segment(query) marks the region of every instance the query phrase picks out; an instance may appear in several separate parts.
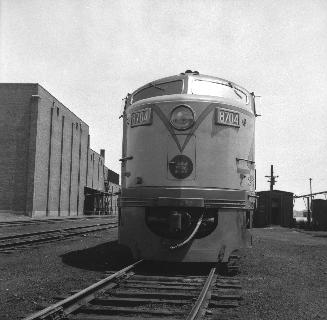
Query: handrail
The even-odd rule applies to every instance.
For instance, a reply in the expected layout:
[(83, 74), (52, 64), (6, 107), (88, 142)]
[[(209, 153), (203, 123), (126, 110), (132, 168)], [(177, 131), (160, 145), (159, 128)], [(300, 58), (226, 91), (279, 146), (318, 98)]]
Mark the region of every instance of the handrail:
[(236, 161), (245, 161), (250, 163), (253, 164), (255, 163), (255, 161), (242, 158), (236, 158)]
[(119, 160), (119, 161), (124, 162), (130, 160), (134, 159), (133, 158), (133, 156), (126, 156), (128, 157), (124, 157), (120, 159)]

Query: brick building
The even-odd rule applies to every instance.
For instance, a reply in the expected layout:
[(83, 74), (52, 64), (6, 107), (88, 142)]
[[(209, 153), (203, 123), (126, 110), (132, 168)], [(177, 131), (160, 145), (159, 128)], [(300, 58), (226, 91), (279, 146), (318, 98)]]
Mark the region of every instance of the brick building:
[[(89, 126), (79, 118), (42, 87), (38, 84), (0, 84), (0, 146), (1, 150), (0, 159), (0, 212), (8, 212), (32, 216), (56, 216), (79, 215), (83, 214), (86, 190), (90, 190), (94, 193), (102, 193), (102, 197), (111, 196), (107, 188), (109, 176), (105, 163), (105, 153), (103, 149), (100, 154), (90, 149)], [(116, 173), (114, 184), (116, 191), (119, 187), (119, 177)]]
[(85, 196), (84, 211), (85, 214), (89, 214), (118, 213), (117, 206), (117, 193), (120, 189), (119, 182), (119, 175), (105, 166), (103, 165), (105, 158), (105, 150), (101, 149), (99, 154), (90, 149), (89, 152), (89, 157), (86, 183), (84, 191)]

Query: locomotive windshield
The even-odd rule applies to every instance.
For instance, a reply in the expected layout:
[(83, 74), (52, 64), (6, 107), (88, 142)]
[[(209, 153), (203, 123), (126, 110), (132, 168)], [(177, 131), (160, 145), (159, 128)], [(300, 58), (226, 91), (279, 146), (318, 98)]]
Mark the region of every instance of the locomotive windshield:
[(204, 95), (224, 97), (228, 98), (235, 99), (241, 102), (248, 103), (248, 98), (246, 93), (235, 87), (234, 87), (232, 83), (221, 83), (208, 81), (200, 80), (195, 79), (192, 84), (191, 91), (192, 94), (200, 95)]
[(181, 80), (177, 80), (175, 81), (168, 82), (162, 83), (151, 83), (146, 87), (140, 90), (133, 95), (133, 102), (152, 97), (166, 95), (178, 94), (182, 93), (183, 87), (183, 81)]

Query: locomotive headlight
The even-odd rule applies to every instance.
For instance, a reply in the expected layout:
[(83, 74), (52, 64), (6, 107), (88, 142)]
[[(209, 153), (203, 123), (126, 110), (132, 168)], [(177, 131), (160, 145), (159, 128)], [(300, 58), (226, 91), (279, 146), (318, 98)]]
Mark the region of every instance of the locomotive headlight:
[(176, 107), (172, 110), (170, 121), (174, 128), (178, 130), (185, 130), (191, 127), (194, 123), (194, 114), (193, 110), (189, 107), (185, 105), (181, 105)]

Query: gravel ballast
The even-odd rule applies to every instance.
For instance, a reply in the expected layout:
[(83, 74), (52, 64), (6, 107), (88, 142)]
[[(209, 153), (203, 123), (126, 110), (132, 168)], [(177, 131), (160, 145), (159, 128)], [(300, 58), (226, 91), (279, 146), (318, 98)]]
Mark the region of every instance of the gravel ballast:
[(0, 298), (0, 320), (7, 320), (19, 319), (55, 302), (55, 297), (69, 295), (72, 290), (80, 290), (105, 277), (105, 270), (118, 270), (131, 262), (131, 258), (126, 250), (117, 244), (117, 228), (67, 239), (37, 246), (33, 248), (23, 249), (8, 255), (0, 253), (0, 281), (1, 285)]
[(245, 250), (245, 257), (242, 261), (240, 278), (244, 289), (242, 305), (240, 309), (240, 319), (253, 320), (260, 319), (283, 319), (287, 320), (294, 319), (327, 319), (327, 233), (315, 232), (308, 234), (291, 229), (276, 227), (261, 229), (253, 229), (253, 247)]

